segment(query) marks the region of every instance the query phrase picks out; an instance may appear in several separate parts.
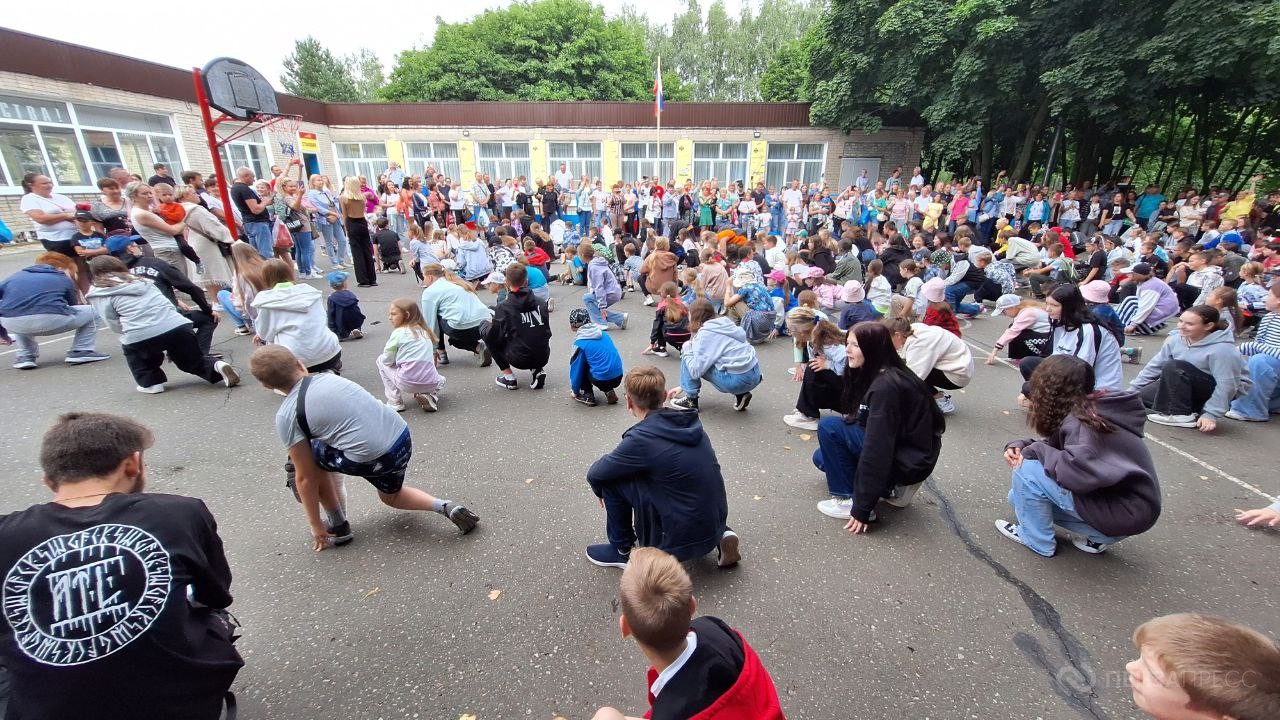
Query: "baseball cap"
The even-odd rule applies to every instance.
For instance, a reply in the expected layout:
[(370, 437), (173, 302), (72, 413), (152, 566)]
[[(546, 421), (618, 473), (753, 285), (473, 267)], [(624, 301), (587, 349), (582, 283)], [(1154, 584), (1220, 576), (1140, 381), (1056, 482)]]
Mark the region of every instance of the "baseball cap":
[(786, 279), (786, 274), (784, 270), (778, 269), (773, 269), (767, 277), (777, 283), (783, 283)]
[(1151, 275), (1153, 271), (1149, 263), (1137, 263), (1124, 269), (1123, 272), (1127, 274), (1132, 274)]
[(573, 327), (580, 327), (590, 322), (590, 318), (588, 312), (582, 308), (576, 308), (569, 312), (569, 324)]
[(135, 236), (118, 234), (110, 236), (106, 239), (105, 245), (109, 253), (115, 255), (125, 251), (129, 246), (135, 242)]
[(326, 281), (331, 287), (335, 288), (339, 287), (346, 282), (349, 276), (348, 273), (340, 271), (331, 271), (326, 276)]
[(1007, 309), (1018, 306), (1021, 302), (1022, 298), (1015, 294), (1003, 294), (997, 298), (994, 310), (995, 313), (1000, 313)]
[(75, 215), (75, 221), (98, 222), (98, 218), (92, 213), (90, 204), (86, 203), (78, 203), (74, 206), (76, 210)]

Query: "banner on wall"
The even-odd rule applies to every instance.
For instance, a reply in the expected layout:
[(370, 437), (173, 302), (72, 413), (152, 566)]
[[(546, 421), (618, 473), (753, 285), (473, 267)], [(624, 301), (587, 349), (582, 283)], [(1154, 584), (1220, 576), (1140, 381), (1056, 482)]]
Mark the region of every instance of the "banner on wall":
[(300, 132), (299, 135), (301, 152), (306, 153), (318, 153), (318, 146), (317, 137), (315, 133), (305, 132)]

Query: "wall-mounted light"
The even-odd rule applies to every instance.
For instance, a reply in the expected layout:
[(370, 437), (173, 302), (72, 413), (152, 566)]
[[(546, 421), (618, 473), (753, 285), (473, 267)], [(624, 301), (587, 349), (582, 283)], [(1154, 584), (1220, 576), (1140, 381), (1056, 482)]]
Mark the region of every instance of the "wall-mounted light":
[(463, 137), (469, 137), (470, 135), (470, 131), (466, 129), (465, 128), (462, 132)]
[(757, 130), (753, 132), (753, 137), (757, 139), (761, 137), (761, 132)]

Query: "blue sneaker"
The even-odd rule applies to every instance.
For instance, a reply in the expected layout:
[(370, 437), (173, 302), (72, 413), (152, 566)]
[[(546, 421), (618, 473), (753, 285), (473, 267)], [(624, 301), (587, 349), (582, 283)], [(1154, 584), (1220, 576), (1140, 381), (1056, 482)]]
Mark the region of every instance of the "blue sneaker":
[(597, 566), (606, 567), (625, 568), (629, 559), (629, 552), (620, 552), (610, 543), (588, 545), (586, 549), (586, 556), (589, 561)]

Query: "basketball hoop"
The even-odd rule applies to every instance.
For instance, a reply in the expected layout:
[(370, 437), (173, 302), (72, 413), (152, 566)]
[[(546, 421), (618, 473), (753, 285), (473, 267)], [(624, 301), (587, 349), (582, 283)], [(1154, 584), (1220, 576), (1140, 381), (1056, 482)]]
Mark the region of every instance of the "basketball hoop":
[(258, 121), (263, 123), (262, 127), (267, 131), (280, 154), (288, 159), (291, 163), (297, 159), (299, 154), (297, 148), (299, 141), (298, 133), (301, 126), (301, 116), (293, 115), (276, 115), (271, 117), (260, 116)]

